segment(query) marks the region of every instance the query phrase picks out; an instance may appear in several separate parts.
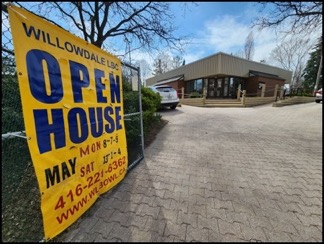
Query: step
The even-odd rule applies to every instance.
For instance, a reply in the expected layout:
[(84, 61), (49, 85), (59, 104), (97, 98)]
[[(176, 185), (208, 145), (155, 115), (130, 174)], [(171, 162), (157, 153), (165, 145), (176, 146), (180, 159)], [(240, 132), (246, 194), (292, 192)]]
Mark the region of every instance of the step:
[(233, 100), (228, 99), (226, 100), (210, 100), (206, 99), (205, 102), (205, 104), (239, 104), (242, 102), (239, 100), (235, 100), (237, 99)]
[(226, 103), (228, 104), (224, 103), (218, 103), (220, 104), (213, 103), (215, 104), (205, 104), (204, 107), (242, 107), (244, 106), (240, 103)]

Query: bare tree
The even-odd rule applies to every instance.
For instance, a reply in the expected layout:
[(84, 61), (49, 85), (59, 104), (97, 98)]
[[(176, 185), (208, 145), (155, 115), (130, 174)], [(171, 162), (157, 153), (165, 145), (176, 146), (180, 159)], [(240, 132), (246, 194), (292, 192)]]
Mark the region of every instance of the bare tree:
[[(322, 2), (309, 2), (259, 2), (263, 6), (262, 13), (268, 7), (270, 7), (270, 12), (266, 15), (262, 15), (262, 17), (257, 18), (253, 25), (254, 26), (259, 26), (260, 29), (271, 27), (275, 28), (275, 30), (279, 30), (283, 31), (287, 35), (283, 36), (286, 37), (290, 34), (303, 34), (304, 36), (308, 36), (311, 34), (322, 35), (322, 17), (323, 13), (322, 8)], [(297, 68), (297, 64), (296, 65), (294, 75), (293, 82), (298, 82), (299, 78), (300, 69), (304, 69), (301, 67)], [(319, 67), (318, 73), (322, 72), (321, 71), (321, 64)], [(313, 90), (317, 89), (318, 82), (316, 84)], [(286, 27), (288, 23), (288, 29)], [(322, 59), (322, 53), (321, 55), (321, 61)], [(298, 63), (300, 62), (298, 61), (295, 62)]]
[(302, 79), (303, 71), (306, 65), (308, 52), (310, 51), (313, 45), (308, 39), (297, 38), (292, 38), (288, 41), (283, 42), (282, 44), (277, 46), (271, 53), (271, 57), (274, 63), (278, 63), (284, 69), (292, 71), (293, 75), (291, 83), (292, 86), (297, 86), (301, 85)]
[(157, 56), (153, 63), (153, 70), (152, 74), (155, 75), (163, 74), (164, 73), (172, 69), (172, 60), (169, 54), (164, 52), (160, 52)]
[(184, 60), (183, 59), (183, 58), (177, 55), (178, 56), (175, 56), (172, 58), (171, 69), (175, 69), (183, 65)]
[(70, 31), (75, 34), (81, 34), (85, 40), (101, 48), (109, 41), (115, 40), (119, 38), (115, 45), (119, 45), (126, 40), (131, 47), (126, 52), (132, 51), (139, 48), (149, 50), (156, 49), (164, 44), (167, 47), (175, 49), (182, 52), (183, 45), (186, 37), (177, 37), (173, 34), (176, 29), (172, 21), (174, 17), (171, 13), (168, 2), (61, 2), (49, 1), (35, 4), (31, 3), (16, 2), (21, 6), (36, 12), (42, 17), (49, 18), (55, 23), (59, 23), (70, 24)]
[(253, 59), (254, 51), (255, 51), (254, 42), (253, 32), (251, 30), (247, 37), (245, 43), (244, 50), (245, 54), (245, 58), (248, 60), (252, 60)]
[[(282, 29), (283, 31), (285, 25), (289, 23), (289, 28), (285, 33), (294, 33), (298, 34), (303, 32), (304, 33), (308, 33), (315, 32), (322, 29), (322, 2), (311, 2), (306, 1), (302, 2), (260, 2), (262, 8), (260, 12), (262, 12), (262, 17), (257, 18), (253, 25), (257, 26), (261, 29), (269, 27), (273, 27), (276, 29)], [(264, 14), (265, 10), (269, 10), (269, 14)]]
[(239, 50), (235, 52), (234, 55), (235, 56), (242, 58), (245, 58), (243, 50)]
[(140, 70), (141, 74), (140, 74), (142, 82), (144, 82), (147, 77), (151, 74), (151, 69), (149, 63), (144, 59), (139, 59), (141, 60), (136, 60), (134, 64), (135, 64), (136, 67), (140, 67)]
[(154, 75), (158, 75), (177, 68), (184, 65), (185, 64), (185, 60), (180, 56), (179, 55), (173, 56), (173, 57), (166, 52), (160, 52), (154, 60), (153, 65), (153, 70), (152, 74)]
[(153, 65), (154, 68), (152, 72), (152, 75), (156, 76), (157, 75), (163, 74), (164, 72), (162, 66), (162, 60), (160, 59), (155, 59)]

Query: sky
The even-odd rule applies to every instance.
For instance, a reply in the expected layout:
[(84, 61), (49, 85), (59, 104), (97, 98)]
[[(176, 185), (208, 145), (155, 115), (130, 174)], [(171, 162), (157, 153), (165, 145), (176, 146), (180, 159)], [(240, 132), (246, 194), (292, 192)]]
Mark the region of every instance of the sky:
[[(173, 23), (179, 28), (175, 33), (181, 35), (189, 35), (191, 40), (191, 44), (185, 47), (185, 51), (182, 56), (187, 64), (220, 52), (236, 55), (243, 52), (246, 39), (251, 30), (253, 34), (255, 51), (252, 60), (259, 62), (264, 59), (269, 65), (271, 61), (269, 57), (271, 52), (280, 42), (273, 29), (268, 28), (261, 31), (257, 30), (256, 28), (252, 29), (252, 22), (260, 13), (261, 5), (256, 2), (199, 2), (188, 4), (186, 8), (183, 3), (173, 2), (171, 6), (172, 11), (176, 16)], [(143, 54), (139, 53), (133, 56), (140, 57), (145, 55), (145, 59), (152, 63), (152, 58)], [(150, 74), (147, 78), (152, 77)]]
[[(171, 10), (175, 17), (173, 21), (178, 30), (173, 33), (177, 36), (188, 36), (191, 44), (184, 46), (184, 51), (181, 55), (187, 64), (220, 52), (236, 55), (243, 54), (244, 47), (247, 35), (252, 31), (253, 35), (255, 52), (251, 60), (259, 62), (262, 60), (271, 65), (270, 53), (280, 43), (279, 39), (276, 35), (274, 29), (268, 28), (260, 31), (255, 28), (251, 30), (252, 22), (256, 17), (260, 15), (260, 11), (261, 5), (257, 2), (170, 2)], [(157, 54), (151, 53), (145, 53), (139, 50), (136, 50), (131, 53), (131, 60), (134, 61), (142, 59), (146, 60), (152, 67), (153, 62)], [(171, 57), (177, 56), (179, 53), (169, 53)], [(150, 72), (147, 76), (142, 78), (148, 78), (152, 76)], [(160, 50), (166, 52), (171, 52), (168, 50)], [(317, 40), (314, 36), (313, 41)], [(125, 52), (124, 48), (121, 52)], [(114, 49), (110, 52), (114, 53)]]
[[(175, 21), (179, 29), (178, 33), (190, 35), (193, 43), (186, 48), (184, 57), (188, 63), (213, 54), (218, 52), (233, 53), (237, 53), (243, 50), (246, 38), (250, 31), (251, 21), (256, 12), (255, 2), (198, 2), (195, 4), (190, 4), (184, 13), (183, 6), (176, 3), (172, 3), (172, 9), (174, 13), (179, 12)], [(254, 32), (255, 50), (254, 60), (261, 60), (267, 55), (265, 48), (268, 49), (276, 46), (271, 35), (264, 36), (260, 41), (260, 33)]]

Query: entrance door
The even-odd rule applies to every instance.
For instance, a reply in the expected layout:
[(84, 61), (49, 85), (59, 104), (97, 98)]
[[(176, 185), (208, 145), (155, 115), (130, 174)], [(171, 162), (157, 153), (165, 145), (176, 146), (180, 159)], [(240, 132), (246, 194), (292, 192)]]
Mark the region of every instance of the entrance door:
[(207, 98), (214, 98), (216, 97), (215, 88), (216, 81), (213, 77), (212, 79), (208, 79), (207, 94)]
[(222, 98), (224, 94), (224, 83), (223, 78), (217, 78), (216, 83), (216, 97), (218, 98)]
[(225, 90), (224, 89), (224, 78), (210, 78), (212, 79), (208, 79), (207, 96), (207, 98), (223, 98), (224, 96), (224, 94), (225, 92), (227, 97), (227, 86)]
[(220, 78), (212, 78), (208, 79), (207, 96), (207, 98), (220, 98), (224, 99), (229, 98), (235, 98), (236, 95), (237, 85), (233, 78), (226, 77), (222, 77)]

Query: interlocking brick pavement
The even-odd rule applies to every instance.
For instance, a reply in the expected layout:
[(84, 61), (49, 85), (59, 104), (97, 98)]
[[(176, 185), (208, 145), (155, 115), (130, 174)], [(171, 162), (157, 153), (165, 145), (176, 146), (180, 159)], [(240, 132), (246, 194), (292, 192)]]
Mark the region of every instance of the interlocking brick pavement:
[(308, 103), (277, 108), (267, 105), (248, 108), (203, 108), (183, 106), (174, 110), (164, 110), (159, 113), (169, 122), (158, 135), (156, 139), (145, 151), (145, 157), (137, 166), (128, 173), (123, 181), (113, 189), (100, 197), (94, 205), (75, 223), (59, 236), (65, 241), (114, 242), (126, 241), (173, 242), (205, 241), (218, 242), (236, 241), (243, 242), (286, 242), (322, 242), (322, 104)]

